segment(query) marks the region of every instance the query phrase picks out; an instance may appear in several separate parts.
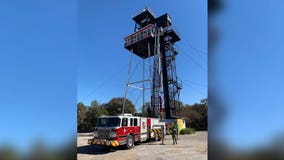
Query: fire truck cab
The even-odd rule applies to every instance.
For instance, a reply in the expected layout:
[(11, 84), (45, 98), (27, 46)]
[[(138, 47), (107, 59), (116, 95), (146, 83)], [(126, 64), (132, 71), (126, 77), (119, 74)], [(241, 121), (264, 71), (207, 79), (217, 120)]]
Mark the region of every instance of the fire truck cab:
[(146, 141), (152, 139), (161, 139), (161, 134), (165, 135), (165, 122), (161, 122), (158, 118), (153, 118), (133, 116), (132, 114), (123, 114), (115, 116), (100, 116), (97, 120), (97, 124), (94, 131), (94, 138), (88, 140), (88, 144), (103, 145), (107, 146), (116, 147), (120, 145), (125, 145), (128, 149), (134, 147), (134, 142), (141, 142)]

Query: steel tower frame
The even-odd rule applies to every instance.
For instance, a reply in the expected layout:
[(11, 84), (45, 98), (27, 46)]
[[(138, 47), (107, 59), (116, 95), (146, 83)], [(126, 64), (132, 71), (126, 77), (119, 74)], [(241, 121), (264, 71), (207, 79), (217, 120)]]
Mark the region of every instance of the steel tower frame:
[[(173, 118), (178, 118), (179, 116), (178, 112), (179, 108), (178, 103), (175, 102), (179, 100), (180, 91), (182, 87), (181, 80), (178, 78), (176, 70), (176, 56), (178, 52), (174, 47), (175, 42), (180, 41), (179, 35), (175, 32), (171, 26), (172, 22), (168, 14), (165, 14), (157, 18), (153, 14), (148, 7), (141, 12), (134, 16), (133, 19), (135, 22), (134, 33), (129, 36), (125, 37), (125, 48), (131, 52), (129, 65), (128, 72), (128, 78), (126, 84), (125, 94), (123, 106), (123, 112), (124, 114), (125, 103), (127, 92), (129, 86), (143, 90), (143, 108), (145, 105), (145, 89), (151, 89), (151, 106), (147, 107), (148, 116), (153, 117), (164, 118), (168, 119)], [(129, 79), (131, 67), (133, 53), (137, 55), (143, 59), (143, 78), (141, 81), (135, 82), (130, 83), (130, 79)], [(152, 37), (143, 39), (141, 40), (144, 28), (148, 28), (146, 27), (152, 24)], [(145, 59), (149, 59), (149, 68), (150, 72), (149, 79), (145, 79)], [(132, 85), (138, 83), (143, 83), (142, 88), (136, 87)], [(139, 35), (140, 41), (134, 42), (132, 43), (133, 35), (136, 39)], [(145, 88), (145, 81), (150, 81), (150, 88)], [(141, 35), (137, 32), (142, 32)], [(129, 40), (132, 42), (129, 44)], [(164, 104), (162, 101), (162, 95)], [(131, 39), (128, 37), (132, 36)]]

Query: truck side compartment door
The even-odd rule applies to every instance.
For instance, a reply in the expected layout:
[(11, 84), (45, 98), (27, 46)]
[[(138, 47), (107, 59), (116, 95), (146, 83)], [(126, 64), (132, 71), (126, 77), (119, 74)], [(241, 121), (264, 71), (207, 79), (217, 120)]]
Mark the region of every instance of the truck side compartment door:
[(140, 127), (140, 135), (141, 141), (146, 141), (147, 139), (147, 127), (148, 129), (147, 122), (147, 118), (143, 117), (139, 118), (140, 120), (140, 125), (139, 123)]

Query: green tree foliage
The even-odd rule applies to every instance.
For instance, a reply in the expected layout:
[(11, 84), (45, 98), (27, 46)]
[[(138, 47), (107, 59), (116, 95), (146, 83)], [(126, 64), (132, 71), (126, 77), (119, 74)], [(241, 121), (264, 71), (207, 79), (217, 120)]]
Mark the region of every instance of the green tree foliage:
[(87, 128), (91, 128), (92, 131), (94, 127), (95, 127), (97, 122), (97, 118), (102, 115), (109, 115), (107, 110), (100, 105), (96, 100), (95, 100), (91, 102), (91, 106), (89, 107), (88, 108), (86, 115), (86, 117), (85, 122), (89, 124), (90, 126)]
[(109, 115), (109, 113), (106, 108), (107, 108), (107, 104), (103, 104), (100, 106), (99, 115), (99, 116), (104, 115)]
[(139, 116), (143, 117), (147, 117), (148, 116), (147, 109), (149, 106), (150, 108), (151, 102), (146, 102), (142, 107), (142, 111), (143, 112), (139, 113)]
[[(111, 99), (106, 106), (107, 112), (108, 110), (109, 115), (115, 115), (120, 114), (122, 113), (122, 109), (124, 98), (120, 97), (116, 97), (116, 98)], [(124, 112), (125, 113), (130, 113), (134, 115), (136, 112), (135, 106), (133, 104), (129, 99), (126, 99), (125, 107)]]
[(82, 130), (84, 127), (84, 122), (86, 118), (86, 114), (87, 108), (82, 102), (79, 102), (77, 105), (77, 127), (78, 131)]
[(208, 100), (209, 99), (205, 98), (203, 99), (202, 99), (200, 103), (202, 104), (206, 104), (207, 106), (208, 102)]
[(86, 106), (81, 102), (77, 104), (77, 127), (79, 132), (88, 132), (93, 130), (96, 125), (97, 119), (99, 116), (104, 115), (108, 115), (108, 111), (107, 111), (105, 106), (103, 105), (101, 105), (95, 100), (91, 102), (91, 106)]
[(15, 149), (16, 148), (14, 148), (10, 146), (0, 146), (0, 159), (3, 160), (19, 160), (20, 158), (20, 156)]
[(181, 112), (182, 117), (184, 117), (186, 121), (186, 126), (193, 128), (196, 130), (207, 130), (208, 128), (208, 118), (207, 114), (208, 110), (207, 103), (207, 99), (203, 99), (200, 103), (196, 103), (192, 105), (182, 105), (180, 110)]
[(180, 133), (181, 134), (194, 134), (195, 132), (196, 131), (192, 128), (185, 128), (181, 130)]

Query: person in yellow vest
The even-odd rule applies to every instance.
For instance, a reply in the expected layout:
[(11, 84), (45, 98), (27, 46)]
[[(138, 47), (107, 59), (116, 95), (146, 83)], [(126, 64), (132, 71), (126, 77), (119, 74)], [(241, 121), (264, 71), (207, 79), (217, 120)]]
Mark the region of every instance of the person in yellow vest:
[(177, 124), (176, 120), (173, 120), (172, 134), (173, 144), (177, 144)]

